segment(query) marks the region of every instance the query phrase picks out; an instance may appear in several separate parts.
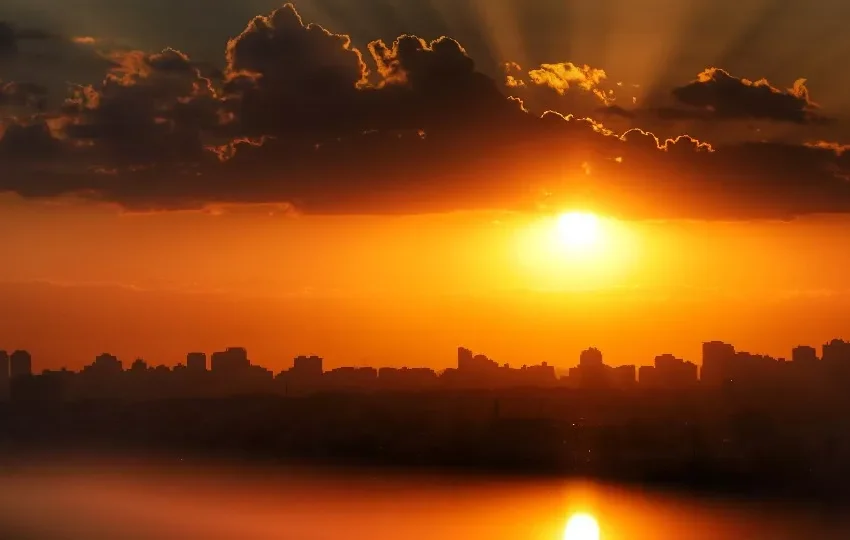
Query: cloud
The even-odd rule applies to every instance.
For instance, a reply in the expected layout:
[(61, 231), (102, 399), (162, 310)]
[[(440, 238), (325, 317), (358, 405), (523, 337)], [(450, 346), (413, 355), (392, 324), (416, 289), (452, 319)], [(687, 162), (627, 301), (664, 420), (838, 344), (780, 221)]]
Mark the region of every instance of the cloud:
[(5, 81), (4, 97), (0, 97), (0, 106), (24, 106), (40, 109), (58, 106), (63, 100), (66, 93), (68, 81), (94, 81), (103, 77), (104, 70), (109, 69), (111, 62), (96, 48), (94, 38), (73, 38), (35, 28), (24, 28), (0, 20), (0, 86)]
[(579, 66), (569, 62), (564, 62), (555, 64), (542, 64), (539, 68), (528, 71), (529, 79), (535, 84), (548, 87), (563, 95), (573, 85), (584, 90), (592, 92), (604, 102), (607, 102), (606, 93), (599, 89), (600, 84), (606, 79), (607, 75), (604, 70), (591, 67), (587, 65)]
[[(524, 76), (521, 66), (514, 62), (508, 62), (502, 65), (505, 73), (505, 85), (510, 88), (524, 89), (534, 85), (552, 90), (559, 96), (564, 96), (572, 88), (579, 89), (591, 93), (606, 105), (612, 104), (615, 99), (613, 90), (606, 90), (601, 87), (607, 78), (607, 74), (603, 69), (593, 68), (588, 65), (577, 65), (570, 62), (552, 63), (545, 63), (534, 69), (529, 70)], [(528, 77), (528, 83), (524, 78)]]
[(362, 89), (361, 94), (369, 99), (368, 116), (372, 128), (417, 130), (421, 129), (444, 136), (457, 136), (495, 124), (500, 125), (518, 117), (519, 108), (516, 102), (508, 101), (493, 79), (477, 71), (473, 60), (456, 40), (444, 36), (429, 42), (416, 36), (404, 35), (395, 40), (390, 47), (380, 40), (369, 44), (368, 48), (376, 65), (379, 78), (376, 84)]
[(818, 141), (814, 142), (809, 142), (804, 145), (811, 148), (824, 149), (833, 151), (837, 156), (841, 156), (846, 153), (850, 151), (850, 144), (841, 144), (836, 142), (828, 141)]
[(626, 109), (618, 105), (614, 104), (610, 104), (600, 108), (596, 110), (600, 114), (604, 116), (609, 116), (625, 118), (632, 119), (637, 116), (637, 112), (633, 110)]
[(692, 115), (698, 118), (731, 119), (751, 119), (802, 124), (826, 122), (830, 120), (817, 112), (819, 106), (811, 100), (805, 79), (798, 79), (791, 88), (784, 90), (774, 87), (765, 79), (754, 81), (733, 76), (723, 69), (711, 67), (701, 72), (696, 79), (685, 85), (674, 89), (672, 94), (679, 103), (694, 108), (685, 110), (665, 109), (668, 118), (685, 118)]
[[(535, 88), (554, 96), (575, 86), (590, 99), (605, 79), (603, 71), (573, 64), (545, 64), (521, 76), (520, 66), (508, 63), (505, 72), (530, 88), (508, 87), (481, 72), (460, 42), (445, 36), (431, 41), (405, 34), (389, 43), (376, 39), (361, 52), (347, 36), (304, 21), (292, 5), (287, 5), (265, 16), (255, 18), (227, 44), (223, 72), (171, 48), (154, 54), (142, 51), (104, 51), (107, 70), (98, 83), (73, 85), (62, 107), (6, 117), (0, 137), (0, 189), (30, 197), (81, 196), (139, 211), (207, 208), (239, 203), (282, 204), (305, 213), (408, 213), (490, 208), (558, 210), (578, 200), (611, 214), (636, 217), (785, 218), (816, 212), (850, 212), (849, 154), (838, 144), (816, 143), (795, 145), (772, 142), (718, 145), (686, 135), (664, 139), (640, 128), (617, 133), (599, 121), (609, 115), (639, 123), (642, 115), (609, 103), (591, 119), (553, 112), (534, 114), (519, 91)], [(779, 91), (764, 83), (736, 82), (745, 90), (724, 91), (732, 77), (714, 72), (702, 75), (694, 89), (676, 92), (681, 102), (708, 116), (778, 117), (795, 109), (816, 114), (802, 82), (790, 91)], [(16, 83), (5, 99), (27, 106), (41, 89)], [(87, 40), (73, 46), (97, 48)]]
[(46, 123), (37, 121), (30, 123), (13, 123), (3, 128), (3, 136), (0, 140), (0, 154), (6, 162), (33, 159), (55, 158), (58, 151), (61, 146), (61, 142), (53, 136), (49, 127)]
[[(805, 79), (798, 79), (790, 89), (782, 90), (773, 86), (765, 79), (754, 81), (733, 76), (723, 69), (709, 68), (703, 71), (692, 81), (671, 91), (671, 95), (675, 101), (673, 105), (657, 96), (649, 98), (646, 105), (627, 109), (610, 102), (597, 110), (598, 114), (606, 117), (632, 120), (632, 125), (643, 126), (652, 126), (658, 129), (665, 129), (665, 124), (658, 121), (674, 122), (696, 132), (701, 132), (719, 121), (757, 121), (803, 125), (810, 124), (823, 126), (834, 124), (836, 120), (820, 113), (820, 106), (812, 100)], [(719, 135), (716, 130), (708, 132), (721, 137), (734, 131)]]
[(42, 110), (45, 106), (45, 98), (47, 94), (47, 90), (44, 86), (34, 83), (4, 82), (0, 79), (0, 107), (29, 107)]
[(455, 40), (444, 36), (429, 43), (415, 36), (403, 35), (393, 42), (392, 47), (388, 47), (383, 41), (374, 41), (368, 46), (378, 66), (378, 70), (383, 79), (381, 83), (406, 85), (414, 89), (425, 89), (436, 86), (442, 86), (466, 79), (475, 73), (474, 62), (468, 55), (464, 48)]
[[(402, 35), (388, 45), (380, 39), (369, 43), (367, 55), (352, 45), (349, 36), (334, 33), (318, 25), (305, 23), (292, 5), (288, 4), (269, 15), (253, 19), (243, 32), (228, 43), (225, 92), (227, 105), (236, 118), (242, 137), (271, 136), (305, 141), (311, 145), (341, 136), (354, 136), (373, 129), (391, 130), (454, 129), (505, 113), (512, 114), (518, 108), (506, 101), (493, 80), (476, 71), (474, 62), (457, 41), (445, 36), (429, 42), (416, 36)], [(367, 67), (367, 59), (374, 67)]]
[(218, 95), (209, 79), (204, 78), (186, 55), (172, 48), (155, 54), (132, 51), (113, 53), (110, 58), (114, 65), (100, 84), (93, 86), (77, 86), (63, 107), (64, 123), (61, 132), (64, 137), (88, 147), (93, 159), (99, 160), (92, 168), (137, 167), (176, 162), (194, 163), (206, 152), (203, 137), (205, 131), (214, 132), (220, 123)]
[(228, 42), (226, 50), (226, 91), (230, 96), (229, 102), (234, 113), (238, 116), (243, 133), (253, 135), (278, 135), (325, 131), (330, 125), (339, 124), (344, 117), (358, 110), (357, 88), (365, 83), (368, 72), (360, 51), (353, 47), (349, 36), (333, 33), (316, 24), (305, 24), (292, 4), (288, 4), (268, 15), (255, 17), (240, 35)]
[(509, 88), (525, 88), (526, 84), (525, 81), (517, 77), (514, 73), (522, 73), (522, 68), (517, 62), (506, 62), (503, 66), (505, 73), (505, 85)]

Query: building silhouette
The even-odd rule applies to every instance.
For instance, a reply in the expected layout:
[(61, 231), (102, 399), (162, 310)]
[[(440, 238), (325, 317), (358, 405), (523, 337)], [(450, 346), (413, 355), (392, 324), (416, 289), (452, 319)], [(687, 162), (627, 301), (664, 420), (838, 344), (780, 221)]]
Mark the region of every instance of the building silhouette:
[(592, 347), (581, 352), (578, 365), (570, 370), (569, 375), (572, 385), (580, 388), (591, 389), (604, 389), (611, 386), (613, 376), (611, 368), (603, 363), (603, 354), (599, 349)]
[(528, 365), (524, 364), (520, 367), (513, 367), (508, 363), (501, 364), (483, 354), (474, 354), (471, 350), (460, 346), (457, 351), (457, 367), (448, 369), (441, 374), (440, 379), (445, 381), (445, 385), (454, 388), (496, 388), (519, 387), (540, 387), (555, 386), (557, 382), (557, 377), (554, 366), (544, 362), (538, 365)]
[(17, 378), (24, 377), (28, 377), (32, 375), (32, 359), (29, 352), (22, 350), (15, 350), (10, 357), (10, 377), (13, 382)]
[(123, 371), (123, 364), (116, 356), (106, 353), (104, 353), (97, 356), (93, 363), (83, 369), (84, 373), (106, 377), (119, 374)]
[(147, 371), (149, 367), (145, 360), (141, 358), (137, 358), (131, 366), (130, 371), (136, 373), (143, 372)]
[(784, 373), (781, 375), (789, 385), (793, 383), (800, 389), (815, 388), (822, 384), (824, 375), (823, 370), (823, 364), (814, 347), (804, 345), (800, 345), (792, 349), (791, 360), (784, 368)]
[(730, 382), (733, 378), (732, 372), (736, 355), (735, 347), (733, 345), (718, 341), (704, 342), (702, 348), (702, 364), (700, 376), (701, 381), (707, 386), (716, 387), (722, 386), (726, 383)]
[(438, 374), (433, 369), (427, 368), (409, 368), (405, 367), (401, 368), (383, 367), (378, 370), (378, 384), (380, 389), (395, 391), (420, 391), (437, 388), (439, 381)]
[(374, 390), (377, 386), (378, 374), (378, 370), (371, 367), (339, 367), (326, 372), (322, 375), (322, 386), (327, 389), (333, 391), (353, 390), (362, 391)]
[(635, 387), (637, 383), (637, 367), (634, 365), (623, 365), (615, 368), (611, 371), (611, 387), (617, 389), (626, 390)]
[(191, 352), (187, 354), (186, 361), (186, 366), (189, 371), (194, 374), (203, 373), (207, 373), (207, 357), (206, 353), (200, 352)]
[[(648, 366), (608, 366), (599, 348), (584, 349), (568, 375), (559, 377), (547, 361), (515, 367), (459, 347), (456, 365), (441, 372), (429, 368), (348, 366), (325, 370), (321, 356), (299, 356), (277, 374), (250, 362), (247, 350), (236, 346), (212, 354), (188, 353), (184, 363), (170, 368), (136, 359), (126, 370), (118, 357), (104, 352), (79, 371), (56, 370), (32, 376), (29, 355), (0, 353), (0, 375), (10, 382), (11, 404), (0, 404), (0, 448), (97, 447), (105, 443), (121, 448), (179, 452), (180, 457), (233, 455), (253, 459), (300, 459), (313, 464), (325, 460), (346, 465), (384, 463), (402, 466), (503, 467), (637, 480), (685, 478), (714, 489), (719, 476), (736, 486), (746, 474), (751, 486), (771, 486), (778, 477), (801, 483), (804, 494), (816, 483), (846, 487), (846, 473), (850, 471), (850, 445), (844, 413), (850, 403), (846, 390), (850, 383), (848, 345), (842, 340), (825, 343), (822, 360), (811, 346), (794, 347), (788, 361), (740, 350), (720, 341), (703, 344), (704, 368), (670, 354), (659, 355)], [(213, 369), (207, 371), (205, 359), (213, 358)], [(13, 356), (18, 374), (12, 381)]]
[(246, 349), (239, 347), (229, 347), (224, 351), (218, 352), (214, 352), (211, 357), (211, 371), (216, 374), (221, 375), (237, 374), (246, 371), (250, 366), (250, 362), (248, 358)]
[(698, 381), (698, 367), (694, 364), (678, 358), (671, 354), (666, 354), (655, 357), (654, 366), (645, 366), (640, 368), (640, 385), (646, 388), (657, 389), (685, 389), (694, 387)]
[(464, 347), (459, 347), (457, 351), (457, 370), (467, 371), (472, 369), (474, 356), (472, 351)]
[(291, 372), (298, 374), (299, 376), (312, 377), (320, 377), (323, 372), (323, 360), (321, 357), (313, 355), (314, 356), (299, 356), (294, 359)]
[(835, 383), (846, 380), (850, 375), (850, 343), (839, 339), (834, 339), (822, 346), (822, 361), (824, 365), (824, 370), (827, 376)]
[(317, 355), (307, 356), (302, 355), (294, 358), (292, 367), (278, 375), (279, 382), (278, 387), (283, 388), (283, 393), (287, 395), (292, 394), (301, 394), (313, 392), (321, 389), (323, 377), (323, 359)]
[(10, 395), (10, 361), (8, 353), (4, 350), (0, 350), (0, 401), (5, 401), (9, 399)]
[(828, 364), (839, 364), (850, 363), (850, 342), (838, 339), (834, 339), (822, 346), (822, 360)]
[(326, 392), (417, 392), (433, 390), (485, 390), (535, 388), (583, 389), (604, 392), (627, 391), (634, 388), (651, 391), (678, 392), (698, 389), (732, 391), (742, 390), (750, 396), (764, 396), (768, 392), (788, 392), (815, 397), (825, 391), (835, 392), (850, 386), (850, 342), (836, 339), (824, 344), (821, 359), (813, 347), (802, 345), (791, 350), (790, 361), (738, 350), (731, 344), (715, 341), (703, 343), (703, 367), (669, 354), (658, 355), (649, 366), (622, 365), (615, 368), (604, 363), (602, 350), (591, 348), (581, 351), (577, 365), (571, 368), (566, 376), (558, 376), (553, 365), (546, 362), (515, 367), (508, 363), (500, 364), (487, 356), (463, 347), (457, 348), (457, 365), (439, 372), (429, 368), (345, 366), (325, 371), (321, 356), (299, 356), (293, 359), (292, 366), (276, 374), (261, 366), (252, 364), (245, 348), (231, 347), (211, 354), (208, 371), (206, 352), (187, 353), (185, 363), (173, 367), (148, 365), (143, 359), (137, 359), (125, 370), (122, 361), (114, 355), (102, 353), (77, 373), (62, 369), (32, 376), (32, 360), (28, 352), (19, 349), (10, 355), (0, 350), (0, 399), (76, 400), (81, 399), (122, 399), (143, 400), (173, 398), (193, 398), (251, 394), (301, 395)]
[(815, 364), (819, 361), (816, 348), (809, 346), (801, 345), (792, 349), (792, 362), (802, 365), (805, 364)]

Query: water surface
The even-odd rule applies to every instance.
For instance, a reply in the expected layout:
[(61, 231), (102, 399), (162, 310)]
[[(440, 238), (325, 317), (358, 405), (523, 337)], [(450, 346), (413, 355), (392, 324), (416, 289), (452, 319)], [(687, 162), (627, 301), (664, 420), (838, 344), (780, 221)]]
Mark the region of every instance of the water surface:
[(176, 466), (130, 464), (67, 465), (40, 463), (0, 471), (0, 538), (51, 540), (252, 540), (281, 539), (424, 540), (429, 539), (498, 540), (561, 540), (568, 517), (582, 511), (597, 518), (603, 540), (827, 539), (850, 539), (850, 521), (839, 511), (826, 512), (804, 502), (779, 504), (710, 499), (585, 482), (529, 480), (495, 480), (361, 472)]

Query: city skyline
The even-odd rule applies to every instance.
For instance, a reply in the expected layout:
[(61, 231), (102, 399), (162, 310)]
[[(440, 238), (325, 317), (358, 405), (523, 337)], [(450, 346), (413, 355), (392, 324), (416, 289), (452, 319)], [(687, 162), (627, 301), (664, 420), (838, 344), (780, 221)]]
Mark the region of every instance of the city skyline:
[[(629, 364), (609, 365), (604, 362), (604, 353), (594, 346), (581, 351), (577, 363), (565, 370), (544, 360), (518, 363), (501, 362), (465, 347), (458, 347), (455, 365), (440, 369), (419, 366), (401, 365), (380, 367), (353, 365), (324, 369), (323, 358), (317, 355), (299, 355), (294, 358), (291, 366), (276, 373), (261, 364), (253, 363), (246, 348), (234, 346), (212, 353), (194, 351), (186, 353), (184, 361), (170, 367), (163, 364), (152, 364), (140, 357), (127, 364), (116, 356), (105, 352), (97, 355), (92, 363), (75, 372), (66, 368), (41, 370), (41, 374), (62, 373), (93, 373), (114, 374), (126, 371), (134, 372), (151, 370), (180, 371), (197, 374), (210, 372), (231, 375), (252, 370), (276, 376), (287, 374), (307, 373), (311, 376), (371, 371), (377, 379), (381, 372), (429, 373), (438, 378), (453, 371), (488, 375), (499, 372), (508, 374), (527, 373), (543, 377), (537, 380), (567, 381), (581, 372), (582, 368), (603, 368), (609, 372), (606, 376), (625, 384), (636, 383), (652, 385), (657, 381), (678, 381), (670, 384), (687, 385), (689, 381), (717, 384), (730, 377), (724, 371), (739, 369), (771, 369), (776, 366), (791, 365), (801, 369), (821, 365), (828, 369), (847, 369), (850, 375), (850, 341), (834, 338), (820, 346), (820, 351), (811, 345), (798, 345), (791, 350), (788, 357), (775, 357), (736, 349), (735, 345), (721, 341), (706, 341), (702, 343), (702, 354), (699, 363), (677, 357), (670, 353), (658, 354), (650, 364)], [(25, 350), (6, 351), (0, 348), (0, 381), (8, 381), (17, 377), (36, 375), (31, 354)]]

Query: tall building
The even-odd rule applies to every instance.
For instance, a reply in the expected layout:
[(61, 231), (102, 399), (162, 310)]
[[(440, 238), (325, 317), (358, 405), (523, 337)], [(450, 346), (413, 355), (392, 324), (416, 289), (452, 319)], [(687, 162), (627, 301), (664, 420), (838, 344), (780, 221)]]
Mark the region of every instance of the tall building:
[(598, 349), (594, 348), (589, 348), (580, 354), (579, 364), (571, 373), (575, 376), (578, 386), (585, 388), (604, 388), (609, 387), (612, 381), (613, 373), (612, 368), (604, 364), (602, 352)]
[(579, 365), (583, 367), (588, 367), (599, 366), (603, 365), (603, 356), (601, 351), (595, 348), (590, 348), (585, 350), (580, 354), (580, 358)]
[(844, 341), (839, 339), (834, 339), (822, 346), (822, 358), (825, 364), (830, 365), (850, 364), (850, 343)]
[(8, 353), (4, 350), (0, 350), (0, 401), (4, 401), (8, 399), (10, 394), (10, 366)]
[(807, 364), (814, 363), (818, 361), (817, 351), (814, 347), (801, 345), (796, 347), (792, 351), (792, 361), (796, 363)]
[(702, 383), (711, 386), (721, 386), (726, 381), (730, 381), (731, 374), (736, 357), (736, 352), (733, 345), (718, 341), (712, 341), (703, 343), (702, 350), (702, 366), (700, 379)]
[(287, 393), (291, 392), (298, 393), (314, 391), (324, 385), (325, 379), (323, 368), (323, 359), (318, 356), (301, 356), (295, 358), (292, 367), (281, 376)]
[(30, 353), (23, 350), (15, 350), (10, 357), (10, 378), (13, 380), (19, 377), (24, 377), (32, 375), (32, 362)]
[(211, 371), (218, 373), (225, 373), (244, 372), (250, 368), (250, 362), (248, 358), (246, 349), (239, 347), (228, 347), (225, 351), (213, 353), (211, 359)]
[(187, 354), (186, 361), (186, 365), (189, 371), (194, 372), (207, 372), (207, 357), (205, 353), (201, 352), (191, 352)]
[(844, 341), (839, 339), (834, 339), (822, 346), (822, 362), (828, 376), (832, 379), (835, 384), (842, 385), (847, 383), (850, 378), (850, 343)]
[(141, 358), (137, 358), (131, 366), (130, 370), (135, 373), (146, 372), (149, 367), (145, 360)]
[(647, 388), (654, 388), (658, 387), (658, 382), (656, 374), (656, 368), (653, 366), (641, 366), (638, 371), (638, 381), (641, 386)]
[(86, 371), (103, 375), (113, 375), (121, 373), (123, 370), (123, 364), (115, 355), (104, 353), (97, 356), (92, 364), (85, 369)]
[(455, 384), (465, 388), (486, 388), (500, 385), (500, 368), (497, 362), (492, 360), (483, 354), (474, 354), (471, 350), (462, 347), (458, 349), (458, 361), (454, 379)]
[(616, 388), (621, 389), (629, 389), (635, 386), (637, 379), (637, 367), (634, 365), (622, 365), (612, 369), (611, 372), (611, 385)]
[(457, 353), (457, 368), (460, 370), (469, 370), (472, 366), (474, 356), (471, 350), (463, 347), (459, 347)]
[(321, 377), (323, 373), (323, 360), (320, 356), (299, 356), (294, 359), (292, 371), (301, 376)]
[(671, 354), (665, 354), (655, 357), (655, 370), (650, 376), (651, 384), (659, 388), (674, 389), (687, 388), (697, 383), (698, 377), (698, 369), (696, 365), (678, 358)]
[(808, 388), (814, 388), (823, 382), (824, 374), (822, 370), (824, 363), (818, 358), (817, 351), (814, 347), (801, 345), (792, 349), (792, 361), (787, 366), (784, 377), (788, 380)]

